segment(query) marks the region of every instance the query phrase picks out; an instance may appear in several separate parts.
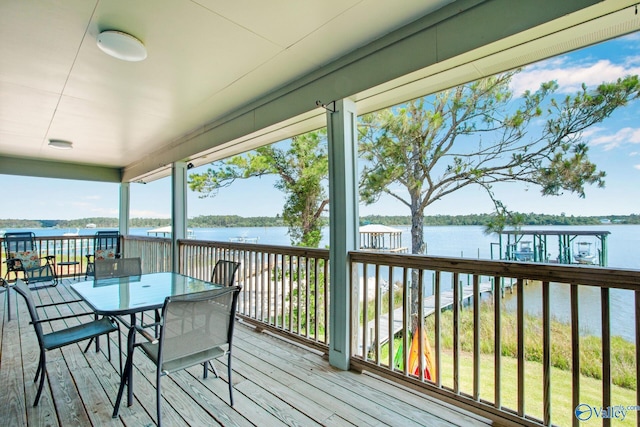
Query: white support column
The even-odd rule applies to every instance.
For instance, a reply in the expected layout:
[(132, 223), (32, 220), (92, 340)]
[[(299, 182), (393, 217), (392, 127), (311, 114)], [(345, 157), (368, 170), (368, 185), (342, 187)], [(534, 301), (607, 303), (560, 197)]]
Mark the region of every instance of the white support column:
[(335, 112), (327, 111), (329, 159), (330, 234), (330, 280), (329, 357), (330, 364), (340, 369), (349, 370), (351, 333), (350, 320), (350, 270), (348, 260), (348, 251), (356, 249), (358, 226), (358, 191), (356, 107), (354, 102), (348, 99), (335, 101)]
[(119, 231), (121, 235), (129, 235), (130, 206), (130, 182), (123, 182), (120, 184), (119, 205)]
[(172, 257), (172, 271), (179, 272), (179, 258), (178, 245), (177, 240), (186, 238), (187, 222), (187, 204), (186, 191), (187, 179), (186, 175), (187, 167), (185, 162), (175, 162), (172, 166)]

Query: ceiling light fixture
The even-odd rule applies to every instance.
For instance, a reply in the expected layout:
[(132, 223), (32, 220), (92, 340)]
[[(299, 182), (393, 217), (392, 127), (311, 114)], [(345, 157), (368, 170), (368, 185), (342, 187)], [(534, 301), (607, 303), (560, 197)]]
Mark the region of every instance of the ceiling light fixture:
[(64, 150), (68, 150), (73, 148), (73, 146), (72, 142), (64, 140), (52, 139), (50, 139), (48, 145), (52, 148)]
[(115, 30), (109, 30), (99, 33), (97, 40), (97, 45), (101, 50), (109, 55), (121, 60), (134, 62), (144, 60), (147, 56), (147, 52), (143, 43), (138, 39), (130, 34)]

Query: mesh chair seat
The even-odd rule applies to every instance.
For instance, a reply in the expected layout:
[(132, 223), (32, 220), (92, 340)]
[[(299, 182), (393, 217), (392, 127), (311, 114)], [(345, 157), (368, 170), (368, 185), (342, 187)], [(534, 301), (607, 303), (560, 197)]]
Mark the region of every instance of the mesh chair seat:
[(67, 329), (56, 331), (43, 335), (43, 347), (47, 350), (51, 350), (79, 342), (105, 334), (116, 332), (118, 328), (112, 319), (104, 317), (97, 320), (79, 325), (74, 326)]
[[(211, 341), (207, 335), (200, 333), (191, 333), (171, 339), (170, 343), (165, 342), (165, 351), (160, 369), (164, 374), (168, 374), (224, 356), (228, 350), (228, 346), (217, 346)], [(149, 359), (157, 366), (159, 361), (159, 343), (147, 342), (143, 342), (140, 346)], [(168, 349), (184, 348), (190, 348), (194, 343), (205, 344), (205, 349), (197, 351), (179, 352), (175, 355), (171, 355)]]

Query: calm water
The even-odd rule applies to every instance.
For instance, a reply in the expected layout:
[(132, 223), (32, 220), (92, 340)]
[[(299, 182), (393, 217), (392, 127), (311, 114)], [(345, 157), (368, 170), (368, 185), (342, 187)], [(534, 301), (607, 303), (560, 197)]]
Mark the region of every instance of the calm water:
[[(498, 243), (497, 235), (485, 235), (481, 226), (442, 226), (424, 228), (428, 255), (453, 256), (460, 256), (477, 259), (491, 259), (491, 243)], [(640, 225), (614, 225), (606, 224), (597, 226), (561, 227), (530, 227), (537, 229), (564, 230), (603, 230), (612, 232), (608, 237), (609, 259), (609, 267), (640, 269), (640, 257), (636, 249), (640, 244)], [(257, 238), (259, 244), (290, 245), (286, 227), (233, 227), (231, 228), (194, 228), (195, 238), (201, 240), (227, 241), (236, 237)], [(635, 340), (633, 292), (624, 290), (610, 290), (612, 333), (630, 340)], [(581, 286), (579, 293), (580, 303), (580, 321), (584, 333), (600, 334), (600, 290)], [(554, 317), (565, 322), (569, 321), (569, 286), (554, 284), (551, 290), (551, 310)], [(540, 285), (529, 285), (524, 288), (525, 309), (532, 314), (541, 314), (541, 292)], [(58, 236), (66, 232), (75, 232), (75, 229), (38, 229), (28, 230), (22, 229), (14, 231), (33, 231), (39, 236)], [(404, 226), (402, 235), (403, 246), (409, 247), (411, 243), (409, 227)], [(515, 311), (516, 300), (507, 293), (504, 306)], [(135, 235), (145, 235), (150, 228), (134, 228), (129, 231)], [(328, 228), (324, 228), (323, 238), (320, 247), (328, 246)], [(93, 235), (97, 229), (80, 229), (79, 235)], [(557, 256), (557, 248), (551, 243), (549, 249), (552, 258)]]

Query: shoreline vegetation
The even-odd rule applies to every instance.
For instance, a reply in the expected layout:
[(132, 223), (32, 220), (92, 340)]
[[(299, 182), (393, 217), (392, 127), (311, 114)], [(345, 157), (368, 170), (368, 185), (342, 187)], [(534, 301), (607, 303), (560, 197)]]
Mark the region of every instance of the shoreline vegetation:
[[(523, 219), (521, 226), (554, 226), (632, 224), (640, 224), (640, 214), (592, 216), (554, 215), (529, 213), (521, 214)], [(188, 226), (192, 228), (258, 227), (279, 227), (286, 226), (281, 216), (269, 217), (244, 217), (236, 215), (219, 215), (215, 216), (198, 216), (188, 220)], [(16, 219), (0, 219), (0, 229), (15, 228), (83, 228), (88, 224), (95, 224), (97, 228), (111, 228), (118, 227), (118, 218), (102, 217), (95, 217), (70, 220), (60, 220), (40, 219), (36, 220)], [(467, 215), (446, 215), (424, 216), (424, 226), (486, 226), (493, 217), (493, 214), (471, 214)], [(388, 216), (370, 215), (359, 218), (362, 225), (372, 223), (393, 226), (408, 226), (412, 223), (410, 216)], [(170, 225), (172, 221), (168, 218), (132, 218), (129, 225), (134, 228), (157, 227)], [(328, 219), (324, 218), (324, 223), (328, 226)]]

